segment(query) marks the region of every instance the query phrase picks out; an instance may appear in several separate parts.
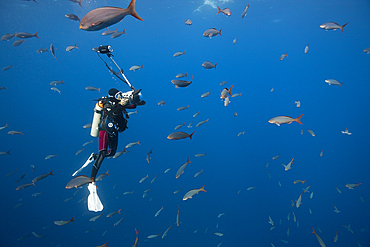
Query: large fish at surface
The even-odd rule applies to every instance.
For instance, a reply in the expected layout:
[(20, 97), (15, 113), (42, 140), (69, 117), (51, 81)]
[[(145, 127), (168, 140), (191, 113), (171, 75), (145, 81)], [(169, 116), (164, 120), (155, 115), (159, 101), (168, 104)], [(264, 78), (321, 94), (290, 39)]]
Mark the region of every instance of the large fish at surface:
[(138, 14), (135, 10), (135, 4), (136, 0), (132, 0), (127, 8), (123, 9), (118, 7), (103, 7), (95, 9), (89, 12), (81, 19), (79, 28), (83, 30), (90, 31), (97, 31), (110, 26), (119, 22), (127, 15), (131, 15), (140, 20), (143, 21), (143, 20)]

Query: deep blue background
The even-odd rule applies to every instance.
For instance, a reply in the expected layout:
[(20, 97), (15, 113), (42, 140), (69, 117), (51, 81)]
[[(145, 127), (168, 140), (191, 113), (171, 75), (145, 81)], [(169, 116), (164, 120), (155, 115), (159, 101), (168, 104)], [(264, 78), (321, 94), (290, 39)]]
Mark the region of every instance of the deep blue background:
[[(93, 32), (79, 31), (77, 22), (68, 19), (63, 15), (73, 13), (81, 18), (90, 10), (104, 6), (128, 7), (129, 1), (82, 1), (83, 8), (69, 0), (29, 2), (28, 1), (1, 1), (1, 34), (20, 32), (38, 33), (39, 39), (32, 37), (16, 48), (11, 45), (17, 38), (1, 42), (1, 68), (12, 64), (14, 68), (1, 72), (0, 86), (9, 89), (0, 91), (2, 105), (0, 126), (10, 125), (0, 133), (0, 151), (10, 150), (11, 154), (1, 156), (1, 191), (0, 246), (94, 246), (109, 242), (109, 246), (132, 246), (135, 239), (135, 228), (139, 230), (139, 246), (217, 246), (222, 240), (222, 246), (308, 246), (320, 246), (312, 231), (313, 226), (327, 246), (332, 246), (336, 230), (339, 235), (338, 246), (370, 246), (369, 221), (369, 174), (369, 97), (370, 55), (361, 51), (370, 46), (370, 1), (252, 1), (246, 17), (242, 19), (241, 14), (248, 1), (159, 1), (137, 0), (136, 9), (143, 22), (129, 16), (109, 29), (125, 30), (127, 34), (115, 39)], [(87, 212), (87, 203), (77, 202), (88, 195), (86, 187), (82, 188), (71, 201), (63, 202), (76, 192), (64, 188), (74, 171), (82, 165), (90, 154), (98, 151), (98, 140), (89, 136), (90, 130), (81, 128), (92, 121), (94, 100), (105, 95), (110, 88), (115, 87), (123, 91), (130, 89), (111, 75), (91, 48), (103, 44), (111, 44), (115, 58), (134, 87), (141, 88), (147, 104), (129, 119), (129, 129), (120, 135), (119, 152), (130, 142), (141, 142), (119, 158), (105, 160), (99, 172), (109, 171), (110, 176), (97, 183), (99, 195), (104, 205), (104, 216), (92, 223), (88, 220), (99, 213)], [(183, 121), (187, 124), (179, 130), (189, 133), (195, 131), (193, 140), (170, 141), (165, 138)], [(280, 127), (267, 123), (270, 118), (281, 115), (296, 117), (302, 114), (302, 125), (294, 122)], [(186, 72), (195, 78), (189, 87), (176, 89), (171, 82), (177, 74)], [(221, 89), (233, 85), (233, 93), (242, 93), (241, 97), (231, 99), (230, 105), (225, 107), (219, 97)], [(17, 192), (17, 186), (53, 169), (55, 175)], [(342, 25), (349, 22), (343, 31), (323, 31), (318, 25), (332, 20)], [(298, 209), (291, 206), (291, 200), (297, 200), (303, 188), (310, 185), (315, 197), (311, 200), (308, 193), (302, 195), (302, 204)], [(183, 196), (188, 190), (204, 186), (207, 192), (201, 192), (192, 199), (182, 202)], [(222, 29), (222, 37), (204, 38), (201, 33), (210, 28)], [(55, 45), (57, 61), (50, 53), (37, 54), (36, 49), (49, 47)], [(175, 179), (176, 172), (189, 155), (191, 162), (179, 178)], [(119, 210), (125, 218), (119, 226), (112, 226), (122, 215), (105, 218), (108, 213)], [(50, 90), (50, 81), (64, 80), (65, 84), (57, 86), (61, 94)], [(232, 16), (217, 15), (217, 6), (231, 8)], [(206, 70), (200, 65), (207, 60), (217, 64), (217, 70)], [(55, 220), (69, 220), (73, 215), (76, 221), (64, 226), (55, 226)], [(327, 85), (324, 79), (334, 79), (344, 83), (341, 87)], [(16, 240), (33, 232), (47, 237), (41, 239), (33, 237)], [(345, 187), (346, 183), (364, 183), (352, 191)], [(84, 143), (93, 139), (93, 144), (89, 144), (81, 154), (75, 155)], [(286, 164), (295, 157), (291, 170), (285, 172), (282, 163)], [(101, 93), (84, 90), (87, 85), (101, 88)], [(129, 71), (130, 66), (144, 64), (144, 70)], [(174, 225), (179, 205), (181, 226)], [(76, 43), (79, 48), (68, 53), (65, 48)], [(7, 135), (10, 130), (22, 131), (24, 135)], [(153, 152), (150, 164), (144, 159), (152, 148)], [(175, 52), (185, 50), (187, 55), (172, 57)], [(270, 231), (269, 214), (277, 227)], [(350, 137), (341, 133), (347, 127), (353, 133)], [(196, 128), (197, 123), (207, 118), (210, 122)], [(307, 180), (305, 185), (292, 183), (298, 179)], [(146, 240), (147, 235), (159, 234), (159, 238)], [(189, 110), (177, 111), (177, 107), (189, 105)], [(189, 17), (193, 22), (192, 27), (183, 24)], [(212, 94), (204, 99), (199, 96), (210, 90)], [(351, 224), (354, 235), (342, 226)], [(168, 235), (162, 240), (161, 235), (171, 225)], [(59, 156), (45, 161), (46, 156), (55, 153)], [(299, 228), (293, 221), (293, 210), (299, 222)], [(91, 175), (90, 165), (81, 174)], [(196, 153), (208, 153), (205, 157), (195, 158)], [(299, 109), (294, 104), (295, 99), (302, 101)], [(149, 178), (139, 185), (139, 180), (148, 174)], [(309, 42), (310, 51), (305, 55), (304, 48)], [(280, 56), (287, 52), (289, 56), (280, 62)], [(157, 218), (153, 215), (163, 206), (163, 210)], [(15, 183), (24, 172), (26, 176), (21, 182)], [(313, 138), (306, 129), (313, 130), (317, 135)], [(161, 100), (166, 101), (165, 107), (156, 105)], [(193, 175), (203, 169), (203, 173), (194, 179)], [(150, 189), (147, 197), (141, 198), (146, 189)], [(213, 232), (222, 232), (224, 237), (215, 236)], [(224, 87), (219, 85), (221, 81), (229, 81)], [(16, 173), (8, 177), (3, 177), (16, 169)], [(173, 192), (183, 187), (182, 191), (174, 196)], [(32, 197), (37, 191), (45, 194)], [(334, 214), (334, 205), (341, 211)], [(127, 191), (135, 191), (128, 195), (121, 195)], [(279, 160), (271, 159), (280, 153)], [(200, 110), (199, 117), (191, 117)], [(191, 121), (194, 128), (186, 128)], [(26, 203), (14, 209), (15, 204)], [(236, 135), (244, 130), (246, 135)], [(157, 175), (153, 184), (149, 182)], [(365, 200), (362, 204), (359, 195)], [(286, 234), (289, 226), (290, 236)]]

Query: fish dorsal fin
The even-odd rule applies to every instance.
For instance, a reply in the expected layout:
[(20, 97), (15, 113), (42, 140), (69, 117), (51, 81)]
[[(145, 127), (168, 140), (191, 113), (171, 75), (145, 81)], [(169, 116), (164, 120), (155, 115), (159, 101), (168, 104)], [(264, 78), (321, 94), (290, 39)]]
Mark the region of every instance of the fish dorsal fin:
[(103, 21), (101, 20), (99, 20), (91, 24), (91, 26), (97, 26), (103, 23)]

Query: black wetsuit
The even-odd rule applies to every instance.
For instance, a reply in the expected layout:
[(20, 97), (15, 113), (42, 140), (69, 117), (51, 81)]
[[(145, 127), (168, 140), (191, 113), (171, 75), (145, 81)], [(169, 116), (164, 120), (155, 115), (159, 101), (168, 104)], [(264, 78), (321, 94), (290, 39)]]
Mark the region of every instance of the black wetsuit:
[(114, 156), (116, 152), (118, 144), (118, 132), (123, 132), (127, 127), (127, 121), (123, 115), (124, 112), (127, 118), (128, 117), (124, 106), (118, 104), (119, 101), (112, 97), (110, 97), (103, 100), (103, 107), (100, 127), (99, 138), (99, 153), (95, 159), (95, 162), (93, 166), (91, 176), (94, 180), (101, 165), (105, 157)]

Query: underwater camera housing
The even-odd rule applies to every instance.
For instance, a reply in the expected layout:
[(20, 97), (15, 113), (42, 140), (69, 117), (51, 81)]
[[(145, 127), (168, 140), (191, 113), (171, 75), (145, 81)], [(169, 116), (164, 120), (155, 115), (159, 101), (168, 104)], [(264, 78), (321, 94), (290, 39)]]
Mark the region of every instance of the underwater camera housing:
[(113, 48), (109, 45), (105, 45), (103, 46), (99, 46), (97, 50), (98, 53), (105, 54), (109, 54), (113, 52)]
[(119, 100), (128, 102), (128, 104), (133, 105), (140, 105), (142, 101), (140, 97), (141, 95), (141, 89), (137, 89), (139, 90), (134, 90), (123, 93), (122, 92), (118, 92), (115, 96), (115, 98)]

